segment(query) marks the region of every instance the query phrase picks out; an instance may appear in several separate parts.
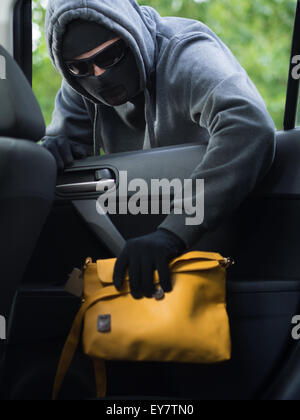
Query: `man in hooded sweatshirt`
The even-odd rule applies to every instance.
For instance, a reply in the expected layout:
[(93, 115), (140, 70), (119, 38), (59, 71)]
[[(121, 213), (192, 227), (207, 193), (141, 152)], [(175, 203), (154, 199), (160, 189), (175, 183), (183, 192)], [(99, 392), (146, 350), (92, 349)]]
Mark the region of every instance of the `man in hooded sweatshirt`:
[(204, 233), (217, 227), (229, 213), (235, 210), (266, 174), (273, 162), (275, 150), (275, 126), (260, 95), (245, 71), (222, 41), (202, 22), (182, 18), (162, 17), (151, 7), (139, 6), (135, 0), (49, 0), (46, 21), (46, 33), (49, 51), (53, 64), (64, 78), (57, 96), (52, 123), (48, 128), (43, 145), (53, 153), (60, 170), (77, 158), (98, 154), (101, 147), (106, 154), (188, 143), (204, 144), (207, 151), (196, 168), (191, 168), (191, 180), (205, 179), (205, 220), (200, 226), (186, 226), (186, 215), (170, 214), (154, 233), (128, 241), (115, 267), (114, 284), (119, 289), (122, 285), (126, 270), (129, 269), (132, 295), (137, 298), (154, 296), (153, 271), (158, 270), (162, 287), (167, 293), (172, 290), (168, 266), (169, 261), (194, 245)]

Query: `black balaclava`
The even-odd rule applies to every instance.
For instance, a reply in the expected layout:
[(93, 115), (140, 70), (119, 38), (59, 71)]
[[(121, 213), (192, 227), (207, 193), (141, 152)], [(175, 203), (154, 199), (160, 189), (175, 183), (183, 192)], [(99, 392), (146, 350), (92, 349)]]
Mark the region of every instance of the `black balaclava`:
[[(126, 57), (112, 68), (108, 69), (100, 76), (89, 76), (81, 78), (76, 78), (76, 82), (90, 95), (91, 95), (96, 103), (103, 103), (110, 106), (119, 106), (129, 101), (135, 97), (141, 92), (140, 87), (140, 79), (139, 72), (134, 55), (129, 48)], [(103, 27), (95, 22), (82, 20), (78, 19), (71, 22), (68, 26), (63, 39), (62, 53), (64, 61), (68, 61), (96, 48), (106, 42), (118, 37), (118, 35), (112, 31)]]

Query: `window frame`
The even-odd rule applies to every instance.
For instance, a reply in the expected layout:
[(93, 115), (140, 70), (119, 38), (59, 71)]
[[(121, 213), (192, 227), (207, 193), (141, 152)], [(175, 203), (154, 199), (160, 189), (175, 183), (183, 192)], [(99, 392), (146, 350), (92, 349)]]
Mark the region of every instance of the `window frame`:
[[(13, 35), (14, 57), (16, 61), (22, 69), (30, 84), (32, 87), (33, 68), (32, 45), (32, 0), (17, 0), (14, 8), (13, 23)], [(300, 0), (297, 1), (294, 24), (294, 28), (288, 81), (284, 119), (284, 131), (288, 131), (296, 128), (297, 115), (299, 95), (300, 78), (296, 79), (293, 76), (293, 70), (295, 66), (293, 62), (293, 58), (298, 55), (300, 56)]]
[(13, 50), (14, 58), (19, 65), (23, 71), (31, 86), (32, 86), (33, 61), (32, 54), (32, 0), (17, 0), (14, 8), (13, 19)]
[(293, 76), (293, 72), (295, 65), (293, 61), (295, 56), (300, 56), (300, 41), (299, 43), (300, 35), (300, 0), (297, 0), (296, 13), (295, 12), (294, 30), (292, 44), (292, 49), (291, 54), (289, 75), (287, 91), (286, 100), (285, 114), (284, 119), (284, 130), (287, 131), (295, 129), (296, 125), (297, 114), (299, 95), (299, 89), (300, 77), (296, 78)]

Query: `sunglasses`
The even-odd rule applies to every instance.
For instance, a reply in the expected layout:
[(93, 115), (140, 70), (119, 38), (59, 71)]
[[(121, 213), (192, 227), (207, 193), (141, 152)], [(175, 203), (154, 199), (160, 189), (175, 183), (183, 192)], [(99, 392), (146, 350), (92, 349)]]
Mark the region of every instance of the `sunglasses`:
[(120, 62), (125, 56), (129, 48), (124, 41), (120, 39), (114, 43), (103, 49), (93, 56), (87, 59), (67, 61), (66, 63), (68, 70), (72, 76), (81, 77), (91, 76), (94, 75), (94, 65), (95, 65), (102, 69), (106, 70), (111, 68)]

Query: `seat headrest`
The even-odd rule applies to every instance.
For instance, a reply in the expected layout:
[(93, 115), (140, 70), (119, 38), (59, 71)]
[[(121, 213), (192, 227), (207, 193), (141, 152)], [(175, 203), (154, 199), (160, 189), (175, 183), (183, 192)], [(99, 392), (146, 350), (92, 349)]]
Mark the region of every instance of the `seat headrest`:
[(45, 134), (45, 122), (39, 105), (36, 99), (29, 83), (19, 66), (6, 50), (0, 44), (0, 137), (4, 137), (19, 138), (25, 140), (29, 140), (37, 142), (43, 138)]

